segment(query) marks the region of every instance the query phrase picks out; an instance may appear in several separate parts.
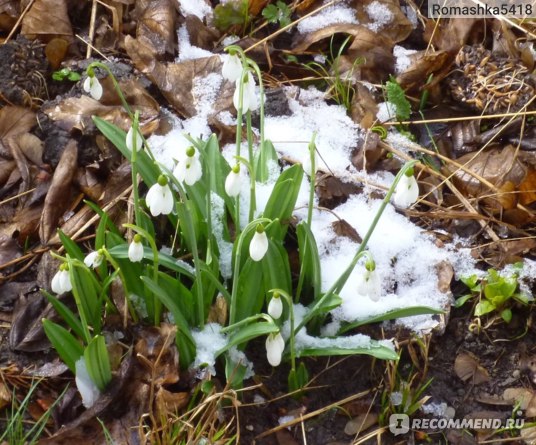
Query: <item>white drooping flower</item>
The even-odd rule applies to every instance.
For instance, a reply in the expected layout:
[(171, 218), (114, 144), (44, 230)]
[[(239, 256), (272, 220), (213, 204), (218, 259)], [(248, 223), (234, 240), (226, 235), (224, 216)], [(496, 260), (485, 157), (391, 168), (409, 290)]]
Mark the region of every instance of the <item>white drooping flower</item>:
[(274, 294), (270, 301), (268, 305), (267, 311), (270, 316), (274, 319), (279, 319), (281, 316), (283, 311), (283, 307), (282, 300), (279, 294), (275, 293)]
[(266, 340), (266, 345), (267, 359), (271, 366), (277, 367), (281, 362), (283, 352), (285, 348), (285, 342), (279, 331), (277, 334), (269, 334)]
[(140, 262), (143, 258), (144, 252), (143, 245), (141, 241), (141, 235), (135, 234), (133, 239), (129, 246), (128, 252), (128, 256), (131, 262)]
[(102, 96), (103, 92), (102, 86), (97, 78), (93, 75), (94, 76), (88, 76), (85, 80), (83, 84), (83, 90), (92, 96), (96, 100), (100, 100)]
[(76, 372), (75, 381), (77, 388), (81, 395), (83, 404), (86, 409), (91, 408), (100, 396), (100, 391), (92, 380), (89, 375), (84, 357), (82, 356), (77, 360), (75, 364)]
[(202, 166), (198, 156), (197, 152), (194, 147), (189, 147), (186, 151), (186, 156), (179, 161), (173, 172), (173, 174), (179, 182), (184, 183), (190, 186), (194, 185), (197, 181), (201, 179), (202, 175)]
[(359, 295), (365, 296), (369, 298), (374, 301), (378, 301), (381, 295), (381, 281), (379, 275), (374, 266), (373, 265), (374, 269), (367, 267), (362, 273), (358, 275), (356, 286), (356, 290)]
[(58, 294), (62, 294), (68, 292), (72, 290), (72, 285), (70, 279), (70, 275), (66, 265), (62, 265), (51, 280), (51, 289), (54, 293)]
[(84, 259), (84, 264), (88, 267), (95, 268), (99, 267), (102, 263), (104, 257), (102, 252), (100, 250), (98, 251), (94, 251), (88, 254)]
[(234, 167), (233, 167), (226, 178), (225, 185), (225, 190), (228, 196), (235, 197), (239, 195), (241, 188), (240, 166), (238, 164)]
[(403, 175), (397, 185), (393, 197), (393, 203), (399, 207), (406, 208), (410, 206), (416, 202), (418, 198), (419, 194), (419, 189), (418, 184), (414, 176), (412, 171), (410, 171), (410, 175), (406, 174)]
[[(134, 132), (134, 128), (130, 127), (127, 133), (126, 138), (126, 145), (128, 149), (132, 152), (134, 147), (136, 152), (140, 150), (141, 149), (143, 145), (143, 141), (142, 136), (138, 128), (138, 132)], [(134, 138), (135, 136), (135, 141), (133, 140)]]
[(259, 224), (256, 229), (255, 233), (250, 243), (249, 248), (250, 257), (255, 261), (260, 261), (265, 255), (268, 249), (269, 244), (267, 236), (262, 225), (263, 224)]
[(238, 54), (229, 54), (225, 59), (222, 69), (222, 74), (223, 78), (233, 82), (240, 78), (243, 69), (241, 60)]
[[(242, 102), (242, 113), (246, 113), (248, 111), (255, 111), (259, 106), (259, 102), (256, 93), (256, 86), (254, 78), (250, 71), (248, 72), (244, 79), (243, 87)], [(233, 103), (236, 109), (239, 110), (240, 98), (240, 83), (241, 79), (239, 78), (236, 82), (236, 87), (235, 92), (233, 96)]]
[(146, 197), (146, 203), (149, 208), (152, 215), (157, 216), (161, 214), (166, 215), (172, 212), (174, 204), (173, 196), (168, 185), (167, 179), (165, 176), (161, 175), (158, 180), (149, 190)]

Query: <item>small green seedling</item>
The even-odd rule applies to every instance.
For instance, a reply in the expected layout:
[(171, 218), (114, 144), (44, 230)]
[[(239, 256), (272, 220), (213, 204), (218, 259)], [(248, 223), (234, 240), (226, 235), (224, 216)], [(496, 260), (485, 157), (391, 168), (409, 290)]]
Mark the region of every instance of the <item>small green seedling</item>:
[(77, 82), (81, 79), (81, 75), (78, 73), (74, 71), (72, 71), (68, 68), (64, 68), (62, 69), (54, 72), (52, 75), (53, 80), (58, 81), (63, 81), (68, 80), (73, 82)]
[(291, 15), (292, 11), (287, 4), (280, 0), (279, 0), (274, 4), (270, 4), (265, 7), (262, 12), (262, 16), (270, 23), (278, 23), (282, 27), (288, 26), (291, 22)]
[(511, 321), (512, 317), (511, 305), (513, 301), (517, 301), (523, 304), (527, 304), (529, 299), (526, 295), (518, 291), (518, 275), (515, 273), (509, 276), (502, 276), (494, 269), (489, 269), (486, 277), (480, 281), (476, 275), (461, 278), (461, 280), (469, 289), (471, 292), (457, 299), (455, 303), (455, 307), (460, 307), (474, 297), (478, 296), (479, 300), (474, 309), (474, 315), (478, 317), (494, 312), (498, 312), (503, 320), (508, 323)]

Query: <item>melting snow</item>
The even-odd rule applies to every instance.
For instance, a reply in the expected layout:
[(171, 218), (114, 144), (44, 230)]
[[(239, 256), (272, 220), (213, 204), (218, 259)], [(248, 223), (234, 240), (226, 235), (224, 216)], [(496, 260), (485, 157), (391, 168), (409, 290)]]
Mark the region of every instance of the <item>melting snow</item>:
[(368, 5), (367, 5), (365, 9), (372, 22), (366, 25), (371, 31), (375, 32), (379, 31), (387, 25), (391, 23), (394, 18), (394, 15), (388, 7), (384, 4), (378, 1), (374, 1)]
[[(313, 32), (327, 27), (331, 25), (343, 23), (348, 24), (357, 24), (359, 23), (356, 17), (355, 9), (351, 7), (343, 1), (342, 1), (334, 5), (324, 8), (317, 13), (299, 22), (297, 26), (299, 32), (303, 34)], [(324, 0), (323, 5), (327, 4), (331, 0)]]

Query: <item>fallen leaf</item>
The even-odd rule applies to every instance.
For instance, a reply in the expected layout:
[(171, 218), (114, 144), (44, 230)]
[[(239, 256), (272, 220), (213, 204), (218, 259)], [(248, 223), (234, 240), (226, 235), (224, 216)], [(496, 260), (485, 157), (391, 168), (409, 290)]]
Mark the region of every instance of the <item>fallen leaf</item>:
[(69, 200), (65, 198), (70, 197), (71, 187), (71, 183), (76, 172), (78, 152), (77, 144), (74, 140), (70, 140), (67, 144), (62, 154), (58, 165), (54, 173), (49, 190), (45, 199), (43, 212), (40, 223), (39, 235), (42, 244), (46, 244), (55, 232), (58, 226), (58, 221), (70, 204)]
[(190, 399), (190, 394), (187, 392), (172, 392), (160, 386), (155, 396), (156, 412), (159, 418), (166, 418), (172, 415), (176, 415), (176, 413), (187, 405)]
[[(357, 18), (360, 24), (369, 26), (379, 35), (386, 36), (396, 43), (404, 40), (412, 33), (413, 26), (401, 9), (399, 0), (363, 0), (358, 2), (356, 6)], [(377, 16), (369, 14), (369, 7), (373, 2), (376, 12), (380, 6), (383, 10), (383, 14), (392, 16), (389, 23), (378, 27), (377, 22)]]
[(378, 415), (374, 413), (365, 413), (361, 414), (347, 422), (344, 430), (345, 434), (352, 436), (358, 435), (372, 426), (378, 423)]
[(66, 0), (35, 0), (26, 15), (23, 17), (21, 33), (31, 40), (36, 36), (42, 37), (69, 36), (73, 36), (72, 27), (69, 18)]
[(446, 259), (436, 265), (436, 270), (438, 278), (438, 282), (437, 286), (441, 293), (448, 293), (450, 290), (450, 285), (454, 276), (454, 270), (451, 264)]
[(11, 399), (11, 394), (9, 390), (4, 382), (0, 381), (0, 410), (1, 410), (6, 407), (10, 403)]
[(454, 371), (459, 378), (465, 382), (469, 382), (475, 385), (487, 382), (490, 380), (487, 370), (481, 366), (475, 356), (466, 352), (462, 352), (456, 357), (454, 365)]
[(331, 225), (336, 235), (340, 237), (345, 237), (357, 243), (361, 243), (362, 239), (357, 232), (348, 222), (343, 219), (336, 220)]
[(155, 55), (162, 55), (166, 53), (174, 54), (175, 50), (175, 37), (176, 33), (175, 26), (175, 8), (170, 0), (151, 0), (145, 4), (145, 8), (141, 16), (138, 21), (136, 35), (137, 39), (144, 45), (150, 48)]
[(10, 236), (4, 234), (0, 234), (0, 265), (5, 264), (21, 256), (22, 252), (18, 244), (15, 239)]
[(528, 418), (536, 416), (536, 395), (534, 391), (528, 388), (518, 387), (520, 388), (507, 388), (503, 393), (503, 399), (513, 405), (519, 405), (519, 409), (523, 410), (525, 417), (529, 417)]

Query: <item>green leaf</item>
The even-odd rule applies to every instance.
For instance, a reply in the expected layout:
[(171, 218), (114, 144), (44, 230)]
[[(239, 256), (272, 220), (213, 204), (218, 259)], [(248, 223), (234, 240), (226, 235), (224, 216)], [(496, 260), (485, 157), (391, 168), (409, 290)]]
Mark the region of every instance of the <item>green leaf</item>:
[[(260, 312), (262, 308), (264, 300), (264, 287), (262, 286), (263, 266), (263, 261), (256, 262), (248, 258), (240, 270), (238, 285), (238, 297), (236, 302), (237, 306), (234, 312), (236, 317), (235, 321), (242, 320)], [(230, 313), (233, 313), (233, 309), (230, 308)]]
[(289, 392), (293, 392), (298, 391), (305, 387), (309, 381), (309, 375), (306, 367), (303, 361), (302, 361), (296, 370), (292, 369), (289, 373), (288, 378), (288, 386)]
[(265, 292), (276, 288), (281, 289), (290, 294), (292, 290), (291, 285), (290, 266), (287, 251), (279, 242), (269, 239), (269, 247), (267, 252), (261, 262), (263, 266), (263, 279)]
[(490, 301), (482, 299), (475, 307), (475, 311), (474, 312), (475, 316), (481, 316), (491, 312), (495, 310), (496, 306)]
[(67, 77), (68, 79), (69, 80), (75, 82), (79, 81), (81, 79), (81, 75), (80, 74), (76, 72), (70, 71)]
[(104, 337), (100, 335), (96, 335), (89, 343), (84, 352), (84, 358), (88, 373), (92, 380), (99, 389), (99, 390), (104, 391), (106, 387), (110, 382), (112, 378), (109, 356)]
[[(102, 301), (99, 297), (101, 291), (93, 273), (85, 265), (71, 261), (69, 270), (72, 286), (72, 290), (81, 320), (83, 326), (87, 324), (93, 328), (95, 334), (99, 334), (101, 329), (102, 305)], [(84, 339), (89, 342), (89, 337)]]
[(459, 308), (464, 305), (467, 301), (473, 297), (473, 295), (471, 294), (467, 294), (455, 300), (454, 307)]
[(478, 278), (476, 274), (474, 274), (470, 276), (465, 276), (460, 278), (460, 279), (469, 289), (473, 290), (477, 284), (479, 279)]
[(255, 168), (256, 180), (262, 183), (266, 182), (269, 178), (269, 174), (270, 172), (269, 168), (270, 164), (275, 163), (277, 164), (279, 160), (276, 150), (271, 141), (265, 139), (264, 143), (260, 147), (257, 156), (255, 160)]
[(79, 259), (77, 260), (83, 261), (85, 256), (84, 254), (76, 242), (75, 242), (62, 231), (58, 229), (58, 235), (68, 255), (72, 258)]
[(214, 25), (221, 31), (225, 31), (234, 25), (245, 25), (248, 18), (248, 0), (231, 0), (227, 2), (218, 4), (214, 9)]
[[(180, 263), (178, 263), (176, 258), (168, 254), (159, 251), (158, 257), (159, 259), (159, 265), (179, 273), (191, 279), (195, 277), (191, 270), (187, 268)], [(122, 244), (109, 249), (109, 252), (115, 259), (128, 259), (128, 244)], [(150, 261), (153, 260), (153, 251), (148, 247), (144, 245), (144, 254), (143, 258)]]
[(397, 353), (387, 346), (382, 345), (371, 339), (371, 348), (341, 348), (337, 347), (321, 348), (306, 348), (299, 351), (299, 357), (314, 356), (329, 356), (352, 355), (369, 355), (382, 360), (398, 360), (399, 357)]
[(401, 318), (418, 315), (433, 314), (443, 314), (444, 311), (425, 306), (416, 306), (412, 307), (392, 310), (380, 315), (370, 317), (345, 325), (339, 330), (339, 334), (347, 332), (358, 327), (373, 323), (381, 322), (383, 321)]
[(43, 289), (42, 292), (53, 307), (60, 316), (67, 324), (76, 334), (80, 338), (84, 338), (85, 334), (81, 323), (79, 318), (62, 302), (54, 296)]
[(246, 343), (250, 340), (262, 336), (266, 336), (269, 334), (274, 333), (279, 331), (279, 327), (273, 323), (265, 322), (258, 322), (249, 325), (245, 327), (240, 328), (237, 333), (232, 336), (226, 346), (219, 350), (215, 355), (218, 356), (225, 352), (234, 346), (239, 345)]
[(264, 210), (263, 217), (274, 220), (279, 219), (282, 224), (288, 224), (294, 210), (299, 191), (301, 187), (304, 172), (301, 164), (296, 164), (282, 172), (276, 183)]
[(181, 311), (181, 309), (176, 300), (176, 296), (171, 296), (155, 282), (149, 277), (143, 276), (142, 279), (149, 289), (152, 292), (159, 298), (162, 303), (171, 313), (173, 315), (174, 321), (178, 329), (176, 339), (177, 346), (179, 350), (179, 356), (181, 368), (186, 369), (194, 361), (196, 349), (195, 342), (191, 334), (189, 326)]
[(45, 334), (60, 357), (72, 372), (76, 372), (75, 362), (82, 356), (84, 352), (83, 348), (73, 335), (63, 327), (49, 320), (45, 319), (43, 321), (43, 326)]
[(302, 265), (301, 272), (304, 276), (304, 281), (305, 289), (313, 293), (313, 301), (317, 301), (320, 295), (321, 283), (321, 269), (319, 255), (315, 238), (310, 228), (305, 221), (301, 221), (297, 227), (298, 247), (300, 262)]
[(411, 113), (411, 106), (410, 102), (406, 98), (404, 90), (402, 88), (397, 82), (395, 78), (391, 77), (389, 81), (387, 81), (386, 86), (387, 98), (388, 102), (394, 104), (396, 108), (396, 116), (397, 120), (401, 121), (405, 121), (409, 120)]
[(510, 323), (510, 322), (512, 318), (512, 313), (511, 309), (507, 308), (501, 312), (501, 316), (506, 323)]

